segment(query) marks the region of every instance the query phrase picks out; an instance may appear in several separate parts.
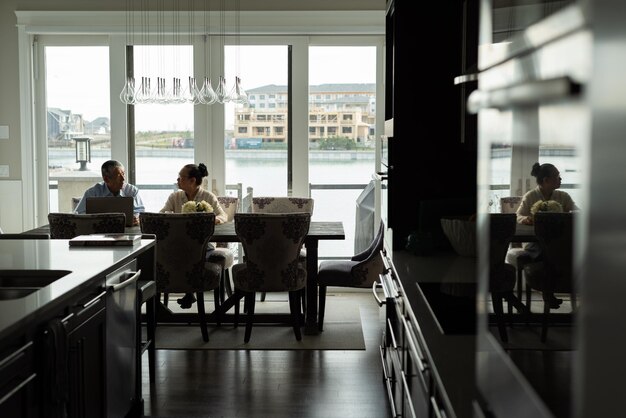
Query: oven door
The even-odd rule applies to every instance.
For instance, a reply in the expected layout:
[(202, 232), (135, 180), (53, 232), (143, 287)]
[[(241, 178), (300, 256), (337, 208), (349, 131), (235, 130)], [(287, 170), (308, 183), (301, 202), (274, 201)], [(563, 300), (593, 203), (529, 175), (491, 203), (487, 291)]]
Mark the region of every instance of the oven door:
[[(586, 103), (585, 88), (591, 77), (592, 31), (584, 24), (572, 29), (572, 14), (577, 14), (576, 8), (569, 8), (529, 28), (525, 31), (526, 49), (500, 60), (483, 60), (479, 81), (479, 89), (470, 95), (467, 108), (478, 113), (479, 145), (479, 248), (488, 248), (489, 230), (484, 226), (487, 212), (493, 212), (493, 193), (501, 183), (508, 183), (511, 195), (521, 195), (536, 186), (535, 178), (529, 175), (534, 162), (554, 164), (561, 171), (564, 183), (575, 183), (579, 179), (578, 188), (584, 188), (586, 152), (590, 133), (590, 112)], [(531, 324), (513, 323), (518, 315), (510, 315), (507, 321), (508, 342), (498, 334), (489, 286), (489, 256), (479, 258), (479, 308), (476, 363), (477, 384), (482, 406), (488, 416), (501, 417), (538, 417), (569, 416), (569, 405), (573, 404), (569, 385), (575, 353), (574, 338), (564, 338), (562, 344), (547, 346), (541, 344), (536, 330), (540, 329), (542, 306), (540, 292), (533, 295)], [(559, 325), (559, 335), (575, 335), (576, 321), (572, 320), (569, 329)], [(584, 192), (574, 196), (575, 189), (570, 194), (582, 211), (586, 205)], [(541, 359), (542, 375), (538, 373), (536, 359)], [(497, 48), (493, 45), (481, 45), (484, 51)], [(548, 348), (554, 355), (549, 358), (542, 355)], [(566, 175), (573, 179), (566, 182)]]

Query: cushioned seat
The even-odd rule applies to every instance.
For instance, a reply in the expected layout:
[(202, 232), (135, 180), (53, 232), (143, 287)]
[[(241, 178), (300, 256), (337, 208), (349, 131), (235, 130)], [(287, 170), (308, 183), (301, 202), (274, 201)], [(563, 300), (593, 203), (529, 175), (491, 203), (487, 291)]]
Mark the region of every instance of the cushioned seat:
[(368, 248), (364, 251), (354, 256), (350, 260), (340, 261), (324, 261), (320, 263), (318, 272), (319, 300), (318, 326), (320, 331), (323, 331), (323, 325), (325, 312), (326, 292), (328, 286), (334, 286), (360, 288), (370, 288), (384, 270), (384, 265), (380, 252), (383, 248), (384, 240), (384, 225), (381, 221), (377, 234)]
[[(314, 206), (314, 199), (309, 197), (278, 197), (261, 196), (252, 198), (252, 213), (296, 213), (301, 212), (313, 214)], [(306, 262), (306, 248), (302, 248), (300, 252), (300, 261), (304, 266)], [(265, 293), (261, 293), (261, 301), (265, 301)]]
[(140, 217), (141, 233), (155, 234), (157, 241), (156, 278), (157, 292), (170, 293), (196, 293), (197, 307), (202, 337), (205, 342), (209, 340), (206, 322), (203, 292), (214, 289), (215, 313), (217, 325), (220, 325), (219, 307), (220, 309), (219, 288), (222, 267), (218, 264), (206, 261), (206, 249), (215, 227), (215, 213), (198, 212), (181, 214), (143, 213)]
[[(235, 217), (235, 230), (243, 246), (246, 262), (234, 265), (232, 269), (235, 288), (235, 297), (239, 300), (245, 296), (245, 308), (247, 315), (247, 321), (244, 341), (249, 342), (253, 322), (256, 292), (288, 292), (292, 326), (297, 340), (301, 340), (301, 314), (300, 310), (301, 300), (306, 283), (306, 269), (298, 262), (299, 253), (309, 229), (311, 215), (307, 213), (272, 214), (250, 213), (237, 213)], [(238, 325), (239, 303), (235, 302), (235, 324)]]

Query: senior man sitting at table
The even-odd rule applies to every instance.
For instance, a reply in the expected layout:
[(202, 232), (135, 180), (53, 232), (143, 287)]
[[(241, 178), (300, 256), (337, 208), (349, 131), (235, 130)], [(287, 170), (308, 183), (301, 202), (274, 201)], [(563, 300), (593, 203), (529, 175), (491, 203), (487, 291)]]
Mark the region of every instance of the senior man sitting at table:
[(98, 183), (86, 190), (83, 196), (75, 209), (75, 213), (82, 214), (86, 212), (86, 197), (133, 197), (134, 212), (133, 225), (139, 225), (138, 213), (145, 211), (145, 207), (139, 194), (139, 189), (135, 186), (125, 182), (125, 173), (124, 166), (119, 162), (115, 160), (108, 160), (101, 166), (101, 170), (103, 181)]

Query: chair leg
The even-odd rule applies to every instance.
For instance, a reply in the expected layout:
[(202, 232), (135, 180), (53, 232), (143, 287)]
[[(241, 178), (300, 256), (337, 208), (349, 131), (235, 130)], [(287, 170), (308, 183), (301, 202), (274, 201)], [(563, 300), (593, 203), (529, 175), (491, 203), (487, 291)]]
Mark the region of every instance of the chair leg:
[(501, 294), (497, 293), (492, 293), (492, 303), (495, 315), (500, 336), (502, 342), (508, 342), (508, 337), (504, 320), (503, 315), (504, 315), (503, 310), (503, 298)]
[(219, 287), (214, 290), (214, 313), (216, 321), (216, 325), (219, 327), (221, 326), (221, 322), (220, 303), (220, 299), (222, 295), (220, 293), (220, 289)]
[(242, 295), (237, 291), (235, 291), (235, 300), (234, 307), (235, 311), (234, 322), (234, 328), (237, 328), (239, 323), (240, 303), (240, 301), (243, 295)]
[(225, 289), (227, 297), (231, 297), (233, 293), (230, 276), (230, 269), (226, 268), (225, 267), (224, 272)]
[(303, 338), (301, 337), (300, 322), (300, 307), (301, 303), (300, 298), (301, 294), (300, 290), (295, 291), (289, 291), (289, 301), (290, 311), (292, 319), (293, 324), (293, 328), (297, 341), (299, 341)]
[(323, 325), (325, 313), (325, 307), (326, 295), (327, 287), (325, 286), (319, 285), (318, 294), (319, 292), (318, 301), (318, 328), (320, 332), (323, 331)]
[(166, 308), (167, 308), (169, 300), (169, 293), (164, 293), (163, 296), (163, 303)]
[(206, 343), (209, 341), (205, 311), (203, 292), (197, 292), (196, 295), (197, 301), (197, 305), (198, 313), (200, 321), (200, 326), (203, 339)]
[(302, 314), (305, 315), (306, 315), (306, 286), (299, 291), (300, 293), (301, 302), (302, 308)]
[(220, 281), (218, 289), (219, 289), (219, 297), (222, 304), (225, 300), (225, 270), (226, 269), (222, 268), (220, 277)]
[(244, 343), (248, 343), (250, 339), (252, 329), (254, 314), (256, 292), (251, 292), (245, 296), (245, 302), (244, 306), (246, 307), (247, 314), (246, 331), (245, 329)]
[(265, 301), (266, 297), (266, 292), (261, 292), (260, 301), (263, 302)]
[(148, 348), (149, 374), (149, 381), (151, 386), (155, 385), (155, 370), (156, 332), (156, 297), (153, 297), (148, 300), (146, 304), (147, 334), (147, 339), (151, 342)]
[(542, 343), (545, 343), (547, 338), (548, 319), (550, 311), (550, 307), (548, 303), (544, 301), (544, 309), (542, 321), (541, 340)]

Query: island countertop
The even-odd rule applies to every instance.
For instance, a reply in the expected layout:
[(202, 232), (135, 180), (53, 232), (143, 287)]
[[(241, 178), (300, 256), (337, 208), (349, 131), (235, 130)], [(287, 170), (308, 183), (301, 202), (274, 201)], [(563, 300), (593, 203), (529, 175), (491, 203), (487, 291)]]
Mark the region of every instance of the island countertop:
[(62, 277), (24, 297), (15, 299), (0, 300), (0, 339), (6, 336), (13, 331), (45, 311), (58, 307), (87, 286), (93, 285), (94, 281), (101, 280), (103, 286), (105, 276), (120, 266), (153, 248), (155, 244), (154, 239), (143, 239), (133, 246), (99, 247), (70, 247), (67, 240), (14, 240), (0, 240), (0, 276), (21, 276), (28, 277), (29, 272), (39, 276), (46, 271), (69, 272)]

